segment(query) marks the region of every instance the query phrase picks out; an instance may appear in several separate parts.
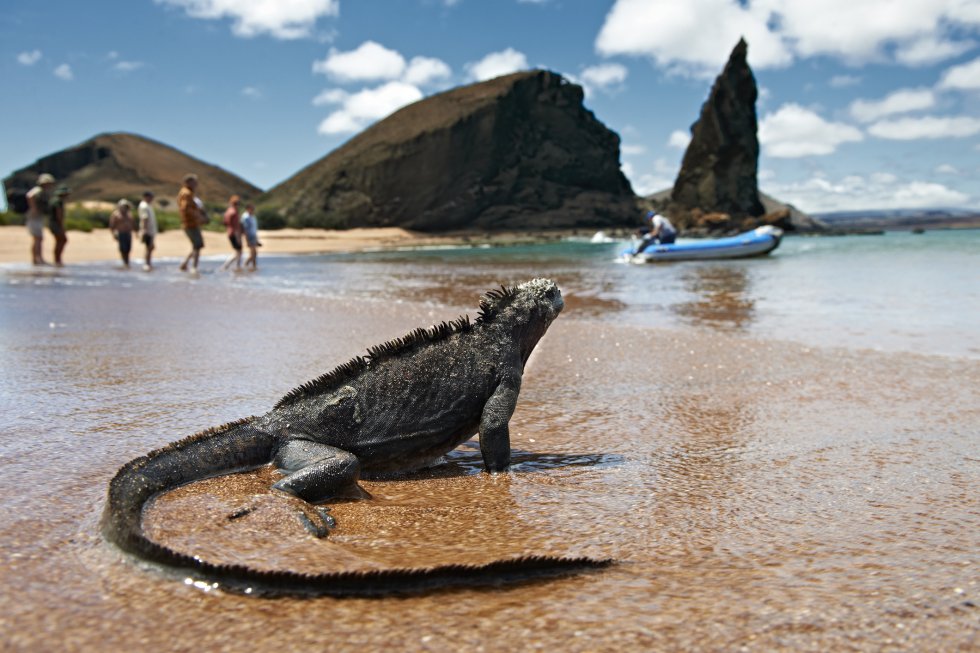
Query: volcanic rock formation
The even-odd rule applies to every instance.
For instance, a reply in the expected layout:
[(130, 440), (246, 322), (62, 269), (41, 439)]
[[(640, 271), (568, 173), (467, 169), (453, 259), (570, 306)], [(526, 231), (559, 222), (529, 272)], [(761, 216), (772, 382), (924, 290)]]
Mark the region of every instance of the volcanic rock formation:
[(169, 146), (138, 135), (126, 133), (100, 134), (80, 144), (43, 157), (32, 164), (15, 172), (3, 182), (7, 189), (29, 189), (34, 185), (39, 174), (45, 172), (55, 175), (58, 185), (70, 186), (72, 201), (96, 200), (114, 202), (121, 198), (138, 199), (146, 188), (153, 191), (158, 198), (175, 198), (184, 176), (189, 172), (199, 175), (199, 194), (206, 202), (223, 203), (233, 194), (255, 198), (261, 193), (260, 189), (230, 172), (203, 162)]
[(541, 229), (630, 225), (636, 220), (635, 196), (619, 165), (619, 136), (604, 126), (583, 105), (583, 90), (552, 72), (538, 70), (518, 73), (444, 92), (408, 106), (370, 127), (333, 152), (272, 189), (260, 202), (265, 209), (276, 209), (292, 226), (349, 227), (398, 226), (425, 231), (469, 229)]
[[(715, 82), (696, 122), (691, 127), (692, 137), (684, 156), (666, 211), (679, 228), (687, 230), (706, 226), (709, 231), (742, 226), (748, 218), (757, 218), (767, 213), (758, 194), (757, 171), (759, 151), (755, 105), (758, 92), (753, 74), (746, 61), (747, 43), (741, 39), (732, 52), (725, 68)], [(712, 225), (698, 223), (705, 215), (728, 216)]]

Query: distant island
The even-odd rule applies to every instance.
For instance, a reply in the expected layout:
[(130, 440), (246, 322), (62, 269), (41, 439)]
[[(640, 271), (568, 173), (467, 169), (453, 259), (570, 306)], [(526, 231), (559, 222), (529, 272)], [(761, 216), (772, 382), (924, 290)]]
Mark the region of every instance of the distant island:
[(980, 210), (935, 208), (926, 209), (863, 210), (831, 212), (814, 214), (814, 217), (820, 220), (833, 230), (862, 231), (906, 231), (952, 229), (969, 229), (980, 228)]

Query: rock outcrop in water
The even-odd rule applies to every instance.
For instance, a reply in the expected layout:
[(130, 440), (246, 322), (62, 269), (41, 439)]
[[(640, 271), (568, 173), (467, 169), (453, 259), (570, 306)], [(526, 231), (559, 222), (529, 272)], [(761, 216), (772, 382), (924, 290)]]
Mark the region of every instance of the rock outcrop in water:
[(261, 203), (264, 208), (277, 210), (291, 226), (350, 227), (398, 226), (427, 232), (465, 229), (512, 230), (612, 226), (635, 224), (637, 212), (632, 188), (620, 169), (618, 135), (604, 126), (583, 105), (583, 90), (552, 72), (538, 70), (509, 75), (437, 94), (401, 109), (271, 190)]
[(199, 176), (199, 193), (207, 202), (222, 203), (233, 194), (255, 198), (261, 193), (260, 189), (241, 178), (223, 169), (203, 162), (167, 145), (135, 134), (125, 133), (109, 133), (99, 135), (75, 146), (50, 154), (15, 172), (3, 181), (7, 190), (32, 188), (40, 172), (46, 172), (55, 176), (59, 185), (68, 185), (72, 190), (72, 201), (92, 200), (114, 202), (121, 198), (138, 199), (145, 189), (152, 190), (158, 198), (175, 198), (185, 174), (192, 172)]
[[(754, 76), (747, 62), (747, 43), (741, 39), (734, 49), (726, 66), (715, 82), (696, 122), (691, 127), (692, 137), (684, 156), (666, 211), (681, 229), (707, 228), (711, 232), (743, 224), (746, 218), (758, 218), (766, 213), (758, 193), (757, 172), (759, 150), (755, 104), (758, 94)], [(703, 216), (714, 216), (713, 220)]]

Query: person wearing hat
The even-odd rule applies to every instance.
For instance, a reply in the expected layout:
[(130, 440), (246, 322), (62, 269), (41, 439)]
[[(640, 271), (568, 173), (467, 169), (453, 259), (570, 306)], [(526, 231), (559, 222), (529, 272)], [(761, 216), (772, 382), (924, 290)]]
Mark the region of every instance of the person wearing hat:
[(55, 192), (55, 199), (51, 202), (49, 211), (48, 226), (55, 240), (53, 254), (55, 267), (63, 267), (62, 255), (67, 243), (67, 238), (65, 226), (66, 207), (70, 191), (67, 187), (61, 186)]
[(28, 210), (26, 214), (26, 226), (32, 238), (32, 264), (37, 265), (46, 265), (42, 253), (42, 248), (44, 220), (49, 210), (50, 198), (50, 193), (55, 183), (55, 179), (51, 174), (43, 173), (38, 176), (36, 185), (27, 194)]
[(146, 272), (152, 270), (152, 253), (155, 248), (155, 236), (158, 230), (155, 212), (152, 206), (154, 195), (151, 190), (144, 191), (142, 199), (138, 206), (139, 230), (142, 234), (141, 239), (145, 246), (145, 263), (143, 268)]
[(204, 245), (203, 239), (200, 228), (203, 217), (201, 210), (196, 201), (195, 193), (198, 183), (198, 177), (193, 174), (187, 174), (183, 179), (183, 185), (178, 194), (177, 200), (182, 226), (192, 246), (191, 251), (180, 266), (180, 270), (186, 271), (190, 263), (192, 272), (197, 272), (200, 252)]
[(650, 230), (643, 230), (642, 241), (636, 250), (635, 255), (643, 252), (646, 248), (655, 243), (662, 244), (671, 244), (675, 242), (676, 238), (676, 229), (668, 219), (654, 211), (649, 211), (646, 216), (650, 223)]
[(127, 199), (122, 199), (117, 202), (117, 207), (110, 216), (109, 227), (113, 236), (118, 241), (118, 246), (125, 268), (130, 268), (129, 258), (132, 244), (132, 236), (135, 226), (133, 217), (131, 213), (132, 205)]

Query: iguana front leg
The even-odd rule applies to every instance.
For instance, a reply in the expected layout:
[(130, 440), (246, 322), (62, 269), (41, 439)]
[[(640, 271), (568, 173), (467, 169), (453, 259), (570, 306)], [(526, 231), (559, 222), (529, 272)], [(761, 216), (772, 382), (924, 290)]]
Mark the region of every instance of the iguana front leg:
[(511, 451), (509, 433), (509, 421), (516, 407), (521, 384), (521, 375), (515, 374), (504, 378), (493, 392), (483, 409), (480, 425), (480, 446), (485, 468), (489, 472), (497, 472), (504, 471), (509, 467)]

